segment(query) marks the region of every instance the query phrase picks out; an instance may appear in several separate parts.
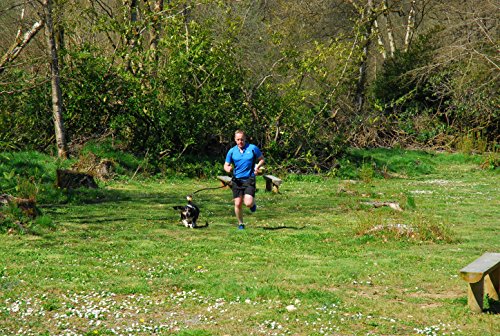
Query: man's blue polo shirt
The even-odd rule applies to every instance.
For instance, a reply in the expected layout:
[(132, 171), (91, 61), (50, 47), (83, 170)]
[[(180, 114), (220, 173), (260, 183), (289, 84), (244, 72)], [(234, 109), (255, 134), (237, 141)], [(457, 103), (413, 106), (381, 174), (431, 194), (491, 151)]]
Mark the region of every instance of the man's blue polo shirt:
[(226, 156), (226, 162), (234, 165), (233, 176), (236, 178), (247, 178), (255, 175), (254, 172), (254, 164), (257, 164), (257, 160), (262, 156), (260, 149), (256, 146), (252, 144), (246, 144), (241, 153), (237, 145), (231, 148), (228, 152)]

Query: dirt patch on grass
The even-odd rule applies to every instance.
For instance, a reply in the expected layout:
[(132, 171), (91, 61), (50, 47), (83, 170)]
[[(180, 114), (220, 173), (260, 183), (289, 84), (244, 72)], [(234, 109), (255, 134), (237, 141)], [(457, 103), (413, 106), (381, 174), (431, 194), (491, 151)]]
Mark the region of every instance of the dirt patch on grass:
[(466, 291), (464, 288), (464, 291), (452, 290), (454, 291), (448, 291), (436, 293), (411, 293), (403, 294), (410, 297), (415, 298), (437, 299), (441, 300), (448, 299), (454, 299), (466, 295)]

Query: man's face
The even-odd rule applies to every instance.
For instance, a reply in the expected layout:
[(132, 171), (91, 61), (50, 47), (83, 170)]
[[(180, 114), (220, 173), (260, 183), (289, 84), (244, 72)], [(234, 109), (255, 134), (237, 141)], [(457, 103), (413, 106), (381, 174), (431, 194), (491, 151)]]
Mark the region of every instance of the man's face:
[(243, 148), (245, 145), (245, 136), (243, 134), (239, 133), (235, 134), (235, 141), (237, 145), (239, 148)]

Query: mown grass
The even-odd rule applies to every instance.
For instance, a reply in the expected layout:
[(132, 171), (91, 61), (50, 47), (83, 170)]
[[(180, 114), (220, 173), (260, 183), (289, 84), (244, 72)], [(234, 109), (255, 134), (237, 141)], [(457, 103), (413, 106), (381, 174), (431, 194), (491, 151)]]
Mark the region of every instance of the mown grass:
[[(500, 202), (498, 170), (479, 170), (480, 158), (460, 155), (381, 151), (360, 151), (361, 163), (371, 163), (373, 176), (352, 181), (336, 178), (285, 176), (279, 194), (265, 192), (263, 178), (258, 178), (258, 211), (254, 214), (245, 211), (246, 231), (236, 230), (230, 191), (225, 189), (208, 190), (195, 194), (195, 202), (202, 208), (201, 222), (209, 221), (209, 228), (190, 230), (181, 226), (172, 205), (184, 204), (186, 195), (200, 188), (218, 186), (216, 179), (137, 179), (103, 184), (100, 192), (73, 195), (74, 202), (41, 204), (44, 214), (51, 217), (57, 229), (43, 231), (36, 235), (4, 235), (0, 237), (0, 334), (39, 335), (111, 335), (115, 334), (234, 335), (495, 335), (500, 329), (500, 320), (493, 310), (480, 314), (470, 313), (466, 300), (466, 283), (457, 275), (460, 269), (486, 251), (500, 252)], [(366, 201), (391, 201), (399, 203), (403, 211), (396, 211), (387, 207), (375, 208), (360, 203)], [(383, 179), (378, 176), (385, 166), (400, 177)], [(407, 235), (390, 229), (396, 224), (414, 230)], [(430, 168), (420, 171), (412, 170), (412, 162), (425, 164)], [(380, 230), (368, 231), (378, 226)]]

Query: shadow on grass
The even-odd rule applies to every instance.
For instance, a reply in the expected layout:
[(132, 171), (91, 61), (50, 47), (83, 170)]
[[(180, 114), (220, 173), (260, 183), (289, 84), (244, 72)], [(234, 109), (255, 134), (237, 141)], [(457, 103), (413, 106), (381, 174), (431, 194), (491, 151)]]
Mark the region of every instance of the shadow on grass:
[(81, 188), (65, 192), (66, 199), (59, 202), (51, 203), (43, 203), (39, 206), (46, 209), (65, 207), (69, 205), (94, 205), (110, 203), (133, 202), (139, 204), (155, 203), (160, 204), (169, 204), (181, 200), (183, 201), (186, 198), (174, 193), (170, 194), (162, 193), (156, 193), (136, 191), (124, 191), (100, 189), (89, 189)]
[(204, 225), (199, 225), (193, 228), (194, 229), (205, 229), (209, 227), (209, 225), (208, 220), (207, 222), (206, 220)]
[(500, 314), (500, 301), (495, 300), (488, 297), (487, 300), (489, 307), (490, 308), (484, 309), (485, 314), (486, 313), (495, 314), (495, 315)]
[(67, 219), (73, 222), (80, 224), (98, 224), (114, 222), (124, 222), (130, 219), (131, 218), (125, 217), (113, 217), (99, 218), (88, 216), (71, 216), (73, 217), (68, 217)]
[(270, 231), (286, 229), (297, 230), (301, 230), (305, 228), (305, 226), (299, 227), (290, 226), (286, 226), (268, 227), (264, 227), (260, 226), (262, 227), (256, 227), (264, 230), (268, 230)]
[[(104, 188), (95, 190), (83, 189), (72, 190), (70, 198), (66, 203), (42, 204), (42, 210), (49, 216), (53, 216), (63, 221), (78, 225), (103, 226), (109, 225), (113, 227), (121, 223), (135, 222), (144, 224), (153, 223), (160, 226), (165, 223), (174, 224), (180, 223), (178, 213), (171, 208), (175, 205), (185, 205), (185, 193), (182, 185), (178, 187), (173, 187), (161, 192), (151, 188), (118, 190)], [(211, 224), (225, 218), (233, 218), (233, 204), (231, 191), (218, 189), (199, 194), (194, 201), (201, 211), (200, 220), (202, 225), (207, 221)], [(289, 230), (302, 230), (306, 227), (301, 224), (295, 225), (278, 225), (286, 223), (273, 223), (274, 219), (282, 218), (282, 213), (274, 211), (266, 211), (262, 214), (270, 221), (271, 226), (262, 226), (258, 229), (270, 231)], [(316, 203), (302, 206), (300, 210), (301, 214), (315, 216), (318, 210), (322, 209), (323, 205)], [(271, 198), (267, 196), (266, 201), (268, 210), (284, 201), (281, 197)]]
[[(148, 190), (132, 190), (88, 189), (81, 188), (69, 191), (71, 195), (66, 202), (41, 205), (42, 210), (49, 216), (61, 216), (64, 220), (76, 225), (91, 225), (102, 226), (108, 224), (134, 222), (178, 223), (179, 219), (178, 212), (172, 209), (173, 205), (185, 205), (185, 194), (178, 190), (170, 190), (166, 192), (160, 192)], [(229, 202), (218, 193), (213, 194), (207, 193), (204, 197), (200, 197), (195, 201), (203, 213), (202, 217), (215, 212), (214, 208), (221, 209)], [(206, 219), (201, 219), (200, 224), (196, 229), (202, 229), (207, 228)]]

